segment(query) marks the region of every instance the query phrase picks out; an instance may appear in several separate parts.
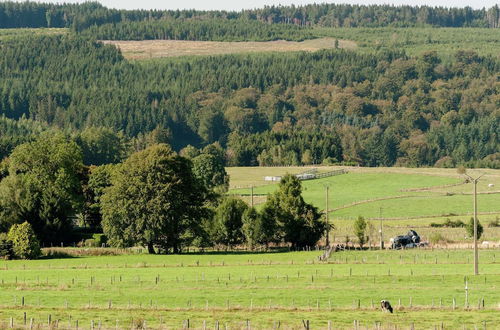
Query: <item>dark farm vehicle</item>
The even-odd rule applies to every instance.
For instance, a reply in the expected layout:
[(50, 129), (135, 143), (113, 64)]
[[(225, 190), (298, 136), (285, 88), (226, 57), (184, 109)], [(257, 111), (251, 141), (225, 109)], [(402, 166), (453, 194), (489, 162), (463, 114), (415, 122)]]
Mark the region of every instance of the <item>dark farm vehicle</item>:
[(424, 245), (424, 243), (421, 243), (421, 239), (417, 232), (413, 230), (411, 230), (405, 235), (397, 236), (391, 239), (391, 249), (400, 249), (413, 248), (418, 247)]

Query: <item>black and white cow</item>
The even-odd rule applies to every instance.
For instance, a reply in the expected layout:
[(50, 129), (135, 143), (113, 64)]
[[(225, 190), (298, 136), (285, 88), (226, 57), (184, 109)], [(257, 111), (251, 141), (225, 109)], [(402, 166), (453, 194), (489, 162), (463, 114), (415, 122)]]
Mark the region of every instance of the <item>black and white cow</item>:
[(383, 311), (390, 311), (388, 312), (393, 313), (393, 309), (389, 301), (385, 300), (381, 300), (381, 307)]

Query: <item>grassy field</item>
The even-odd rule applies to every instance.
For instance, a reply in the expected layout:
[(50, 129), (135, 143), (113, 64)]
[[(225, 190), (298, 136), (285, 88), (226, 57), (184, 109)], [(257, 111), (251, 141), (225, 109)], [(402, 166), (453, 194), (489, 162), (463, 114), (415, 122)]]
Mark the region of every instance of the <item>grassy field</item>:
[(316, 33), (320, 36), (325, 36), (352, 41), (356, 43), (360, 51), (371, 51), (374, 49), (399, 49), (404, 50), (411, 55), (418, 55), (431, 50), (437, 51), (440, 56), (446, 60), (450, 58), (456, 51), (461, 49), (477, 51), (480, 55), (491, 55), (498, 57), (500, 53), (500, 35), (494, 29), (472, 28), (388, 28), (318, 28)]
[[(393, 49), (404, 50), (410, 55), (419, 55), (426, 51), (435, 50), (446, 61), (450, 59), (457, 50), (473, 50), (482, 55), (490, 55), (498, 57), (500, 53), (500, 36), (495, 29), (469, 28), (398, 28), (387, 27), (383, 28), (314, 28), (314, 32), (319, 38), (302, 42), (275, 41), (267, 42), (221, 42), (199, 41), (156, 40), (148, 41), (105, 41), (116, 45), (120, 48), (125, 56), (130, 59), (146, 59), (177, 56), (208, 55), (217, 55), (233, 53), (264, 52), (314, 51), (334, 47), (334, 40), (339, 39), (339, 48), (352, 49), (363, 52), (369, 52), (382, 49)], [(9, 38), (13, 38), (25, 35), (42, 34), (67, 33), (68, 29), (0, 29), (0, 40)]]
[(25, 36), (40, 35), (44, 35), (61, 34), (68, 33), (69, 29), (59, 28), (20, 28), (18, 29), (0, 29), (0, 40), (7, 40), (12, 38), (16, 38)]
[[(239, 53), (308, 51), (316, 51), (322, 49), (334, 48), (335, 43), (335, 39), (331, 38), (320, 38), (318, 39), (308, 40), (301, 42), (284, 41), (254, 42), (225, 42), (203, 41), (156, 40), (138, 41), (105, 41), (105, 43), (115, 45), (120, 48), (124, 56), (129, 59), (145, 59), (167, 57), (187, 56), (198, 55), (217, 55)], [(349, 41), (339, 40), (339, 48), (353, 49), (356, 48), (356, 43)]]
[[(274, 253), (191, 254), (178, 256), (124, 255), (26, 261), (0, 261), (0, 320), (5, 326), (12, 316), (16, 325), (22, 325), (25, 312), (28, 321), (33, 317), (36, 323), (47, 324), (49, 314), (53, 322), (59, 319), (64, 327), (70, 322), (74, 328), (77, 319), (80, 327), (89, 328), (91, 320), (105, 328), (120, 326), (146, 323), (149, 328), (159, 327), (161, 323), (167, 328), (181, 328), (185, 319), (190, 319), (190, 327), (202, 328), (203, 320), (211, 328), (217, 321), (232, 328), (240, 328), (249, 320), (254, 328), (272, 328), (279, 322), (283, 328), (299, 328), (303, 320), (309, 320), (314, 328), (326, 328), (328, 321), (332, 321), (334, 328), (348, 328), (357, 319), (361, 324), (372, 326), (376, 322), (381, 322), (383, 327), (406, 326), (413, 322), (426, 329), (443, 323), (447, 327), (482, 325), (483, 320), (490, 324), (499, 324), (500, 281), (497, 251), (489, 250), (481, 251), (481, 276), (472, 277), (471, 253), (452, 250), (417, 250), (411, 251), (356, 251), (334, 253), (329, 261), (321, 263), (316, 260), (321, 251)], [(388, 298), (397, 310), (392, 316), (378, 311), (377, 301)], [(468, 277), (469, 295), (469, 308), (465, 309), (464, 278)], [(480, 298), (485, 300), (485, 309), (477, 309)]]
[(205, 55), (216, 55), (234, 53), (263, 52), (274, 51), (278, 52), (291, 51), (315, 51), (321, 49), (334, 48), (334, 39), (338, 39), (340, 48), (353, 49), (364, 52), (369, 52), (382, 49), (393, 49), (404, 50), (410, 55), (419, 55), (424, 52), (434, 50), (446, 61), (450, 60), (454, 53), (459, 50), (473, 50), (482, 55), (500, 56), (500, 36), (495, 29), (467, 28), (388, 28), (314, 28), (315, 33), (319, 38), (302, 42), (273, 41), (269, 42), (224, 42), (160, 40), (146, 41), (105, 41), (118, 46), (126, 57), (130, 59), (145, 59), (178, 56)]
[[(465, 184), (463, 179), (452, 169), (415, 169), (393, 168), (348, 168), (348, 174), (315, 180), (303, 181), (303, 195), (306, 201), (324, 211), (326, 186), (329, 186), (329, 198), (330, 220), (336, 224), (335, 237), (342, 241), (347, 236), (352, 236), (352, 223), (359, 215), (371, 220), (372, 226), (378, 230), (380, 217), (384, 219), (384, 227), (388, 238), (405, 232), (413, 227), (427, 239), (434, 233), (439, 233), (449, 240), (466, 242), (464, 228), (429, 228), (431, 222), (441, 223), (448, 218), (467, 222), (473, 212), (472, 184)], [(254, 185), (254, 203), (259, 207), (265, 200), (267, 194), (277, 189), (277, 184), (266, 184), (263, 176), (276, 176), (288, 173), (294, 174), (303, 172), (307, 169), (303, 167), (267, 168), (255, 167), (253, 168), (227, 168), (231, 178), (230, 194), (239, 195), (250, 204), (250, 186)], [(484, 179), (478, 184), (478, 195), (479, 218), (485, 228), (483, 236), (483, 240), (500, 240), (500, 227), (488, 228), (487, 224), (500, 216), (500, 170), (479, 170), (470, 173), (485, 173)], [(321, 167), (320, 172), (338, 169), (338, 167)]]
[[(325, 196), (326, 186), (330, 186), (329, 201), (329, 208), (333, 210), (333, 215), (340, 217), (356, 217), (360, 215), (371, 218), (377, 218), (381, 215), (386, 218), (408, 218), (418, 216), (444, 216), (456, 214), (467, 214), (472, 210), (471, 185), (463, 184), (464, 180), (453, 170), (431, 169), (347, 168), (348, 173), (343, 175), (314, 180), (303, 181), (303, 195), (306, 200), (321, 209), (325, 209)], [(287, 173), (295, 174), (308, 170), (302, 167), (268, 168), (263, 167), (247, 168), (228, 168), (231, 179), (231, 193), (245, 195), (249, 195), (251, 190), (247, 187), (254, 185), (254, 195), (265, 195), (276, 190), (278, 184), (265, 184), (264, 176), (283, 175)], [(492, 170), (484, 170), (485, 176), (478, 186), (479, 198), (482, 212), (500, 212), (498, 184), (500, 184), (500, 171)], [(335, 167), (320, 167), (320, 173), (336, 169)], [(495, 187), (488, 187), (491, 183)], [(382, 206), (382, 214), (379, 213)]]

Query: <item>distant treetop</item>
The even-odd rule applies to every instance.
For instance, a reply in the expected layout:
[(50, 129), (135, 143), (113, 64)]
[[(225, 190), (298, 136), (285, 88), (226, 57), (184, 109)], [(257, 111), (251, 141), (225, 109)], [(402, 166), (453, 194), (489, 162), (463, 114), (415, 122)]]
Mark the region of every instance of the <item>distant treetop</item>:
[(418, 26), (426, 25), (444, 27), (483, 27), (496, 28), (500, 27), (500, 9), (497, 5), (488, 9), (472, 9), (471, 7), (455, 8), (424, 6), (364, 5), (334, 4), (313, 4), (302, 6), (267, 6), (261, 9), (245, 10), (239, 12), (225, 11), (167, 10), (123, 10), (106, 8), (97, 2), (87, 2), (80, 4), (51, 4), (28, 1), (26, 2), (0, 2), (0, 28), (41, 27), (71, 27), (77, 31), (82, 31), (92, 26), (134, 21), (175, 20), (201, 20), (214, 19), (237, 20), (254, 20), (272, 24), (276, 23), (303, 26), (347, 27)]

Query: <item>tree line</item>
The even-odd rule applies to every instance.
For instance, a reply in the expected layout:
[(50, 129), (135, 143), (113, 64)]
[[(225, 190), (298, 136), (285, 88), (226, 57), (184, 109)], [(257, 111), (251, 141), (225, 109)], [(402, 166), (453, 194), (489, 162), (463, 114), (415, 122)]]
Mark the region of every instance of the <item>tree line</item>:
[(40, 246), (76, 242), (85, 238), (84, 228), (92, 233), (102, 231), (106, 235), (108, 244), (115, 247), (146, 246), (150, 253), (180, 253), (185, 247), (196, 246), (203, 248), (218, 246), (228, 247), (246, 245), (252, 248), (259, 245), (283, 244), (296, 248), (314, 245), (324, 234), (326, 225), (320, 212), (301, 198), (301, 183), (295, 176), (286, 176), (280, 184), (280, 190), (270, 195), (261, 212), (249, 207), (243, 201), (225, 196), (229, 181), (223, 162), (224, 151), (216, 143), (200, 150), (192, 147), (177, 153), (166, 144), (153, 144), (115, 163), (98, 166), (85, 166), (84, 159), (82, 137), (72, 137), (59, 131), (48, 131), (32, 141), (17, 146), (9, 156), (2, 161), (0, 181), (0, 254), (23, 258), (33, 258), (39, 255)]
[[(217, 142), (225, 149), (225, 165), (291, 165), (347, 162), (368, 166), (454, 166), (458, 165), (498, 167), (498, 87), (497, 76), (500, 71), (500, 60), (470, 51), (457, 51), (451, 62), (443, 62), (435, 52), (428, 52), (418, 57), (409, 57), (397, 51), (383, 51), (367, 54), (335, 49), (309, 53), (234, 55), (173, 59), (143, 62), (127, 62), (116, 48), (80, 36), (67, 35), (30, 37), (3, 41), (0, 62), (0, 115), (7, 117), (0, 120), (0, 151), (4, 157), (17, 145), (26, 141), (28, 130), (36, 135), (46, 127), (56, 127), (73, 132), (79, 132), (92, 127), (108, 127), (122, 135), (115, 145), (128, 152), (139, 150), (151, 139), (169, 143), (177, 152), (189, 145), (199, 148)], [(90, 163), (114, 162), (106, 157)]]
[(82, 31), (80, 34), (102, 40), (187, 40), (210, 41), (270, 41), (275, 40), (302, 41), (306, 39), (311, 39), (316, 37), (312, 30), (298, 26), (290, 26), (279, 24), (268, 24), (254, 20), (202, 19), (204, 20), (158, 20), (123, 22), (100, 25), (94, 25)]
[[(498, 28), (500, 24), (500, 8), (496, 5), (490, 8), (476, 9), (469, 7), (458, 8), (454, 7), (371, 5), (327, 4), (313, 4), (301, 6), (267, 6), (261, 9), (245, 10), (239, 12), (227, 11), (167, 10), (123, 10), (107, 8), (96, 2), (88, 2), (81, 4), (52, 4), (29, 1), (25, 2), (14, 2), (8, 1), (0, 3), (0, 28), (43, 27), (70, 27), (75, 31), (80, 32), (91, 27), (109, 24), (149, 21), (166, 21), (175, 22), (180, 24), (184, 21), (201, 20), (240, 20), (245, 21), (252, 20), (270, 24), (275, 24), (307, 26), (344, 27), (376, 27), (395, 26), (402, 27), (423, 26), (450, 27), (481, 27)], [(161, 30), (162, 24), (154, 25), (156, 29)], [(132, 36), (136, 33), (132, 30), (128, 29)]]

